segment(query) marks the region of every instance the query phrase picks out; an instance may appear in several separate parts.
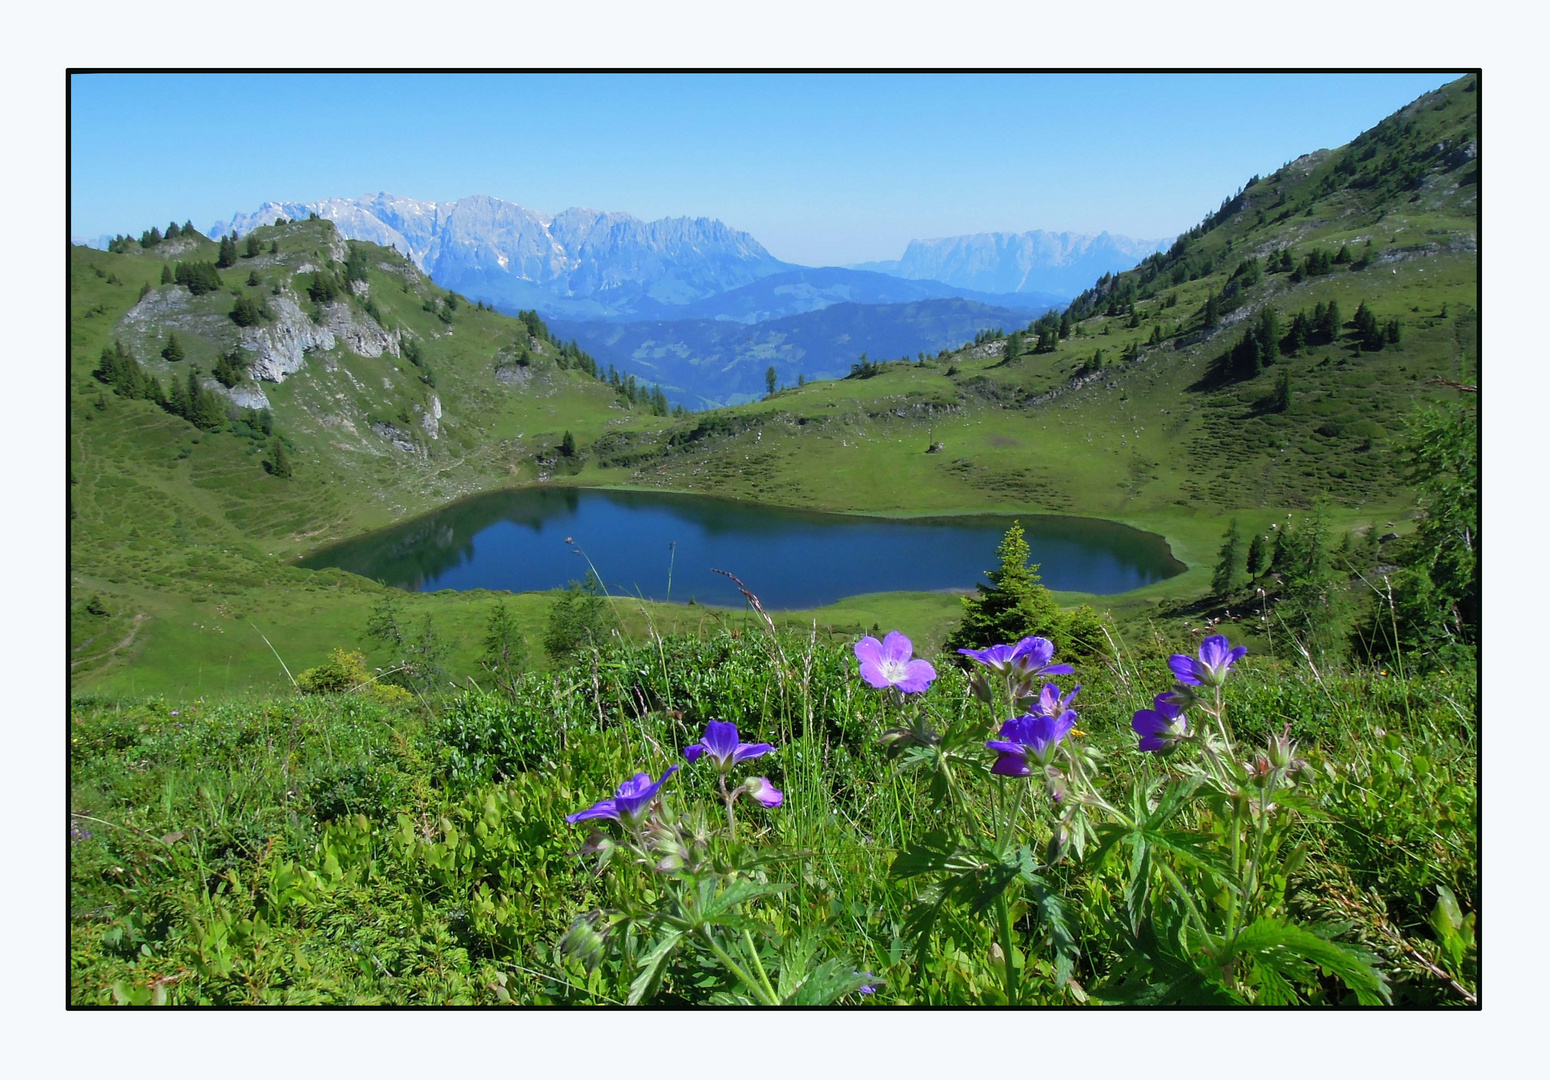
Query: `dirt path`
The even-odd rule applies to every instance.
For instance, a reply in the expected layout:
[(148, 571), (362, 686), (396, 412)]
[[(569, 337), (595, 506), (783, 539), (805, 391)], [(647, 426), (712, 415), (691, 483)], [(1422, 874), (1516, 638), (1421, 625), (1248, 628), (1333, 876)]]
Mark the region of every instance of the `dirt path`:
[[(98, 655), (70, 661), (72, 670), (78, 665), (91, 660), (107, 660), (114, 656), (118, 651), (128, 648), (134, 641), (140, 626), (149, 616), (138, 612), (133, 618), (129, 633), (121, 640), (103, 653)], [(79, 647), (83, 647), (94, 639), (90, 639)]]

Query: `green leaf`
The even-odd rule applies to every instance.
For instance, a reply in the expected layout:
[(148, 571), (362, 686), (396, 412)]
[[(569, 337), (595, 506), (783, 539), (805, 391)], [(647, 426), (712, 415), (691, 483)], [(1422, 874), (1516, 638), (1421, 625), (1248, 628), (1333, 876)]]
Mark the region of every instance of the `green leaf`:
[(1331, 940), (1340, 927), (1325, 927), (1314, 924), (1305, 927), (1273, 919), (1262, 918), (1243, 930), (1220, 961), (1224, 965), (1237, 956), (1248, 957), (1256, 968), (1269, 969), (1285, 979), (1312, 985), (1315, 981), (1314, 967), (1340, 979), (1355, 995), (1359, 1003), (1366, 1005), (1391, 1004), (1386, 978), (1376, 965), (1376, 958), (1364, 950)]
[(659, 981), (663, 968), (685, 934), (681, 929), (673, 928), (666, 931), (639, 961), (639, 971), (630, 988), (627, 1004), (636, 1005), (651, 994)]

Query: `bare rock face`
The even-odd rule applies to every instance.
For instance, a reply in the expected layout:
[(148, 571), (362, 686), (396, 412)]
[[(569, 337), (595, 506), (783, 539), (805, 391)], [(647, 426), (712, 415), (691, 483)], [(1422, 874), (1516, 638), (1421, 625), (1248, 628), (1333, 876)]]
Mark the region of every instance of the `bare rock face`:
[(421, 426), (430, 439), (437, 439), (439, 435), (439, 422), (442, 415), (442, 408), (438, 396), (433, 394), (428, 407), (415, 406), (419, 416)]
[(308, 352), (331, 350), (340, 345), (361, 356), (378, 357), (387, 352), (399, 355), (397, 337), (388, 334), (371, 319), (358, 319), (348, 303), (334, 303), (325, 308), (322, 324), (315, 323), (289, 294), (267, 298), (268, 307), (275, 317), (270, 324), (246, 329), (242, 337), (242, 346), (256, 356), (250, 367), (255, 378), (279, 383), (301, 368)]
[(226, 396), (236, 405), (241, 408), (261, 409), (270, 407), (270, 402), (262, 389), (254, 384), (246, 383), (241, 383), (236, 386), (229, 388), (217, 385), (217, 389)]
[(407, 453), (416, 453), (418, 449), (413, 440), (413, 432), (402, 429), (393, 424), (379, 421), (371, 425), (373, 432), (383, 438), (389, 441), (394, 448)]

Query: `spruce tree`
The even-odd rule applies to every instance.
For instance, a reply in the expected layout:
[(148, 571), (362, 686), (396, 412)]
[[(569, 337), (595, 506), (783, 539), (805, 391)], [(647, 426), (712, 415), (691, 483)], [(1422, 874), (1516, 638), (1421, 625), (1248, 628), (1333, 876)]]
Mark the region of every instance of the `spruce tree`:
[(283, 445), (282, 440), (278, 437), (272, 437), (270, 443), (270, 455), (263, 463), (265, 470), (277, 478), (286, 479), (292, 477), (292, 467)]
[(775, 391), (777, 379), (777, 373), (775, 367), (772, 365), (767, 368), (765, 375), (765, 381), (768, 395), (772, 395)]
[(576, 452), (576, 444), (572, 433), (567, 429), (563, 435), (560, 451), (563, 456), (569, 458), (574, 457)]
[(1058, 640), (1063, 629), (1063, 616), (1048, 590), (1040, 584), (1037, 564), (1029, 565), (1031, 553), (1019, 521), (1014, 522), (1005, 534), (997, 550), (999, 568), (985, 571), (991, 585), (976, 585), (977, 595), (963, 598), (964, 612), (961, 622), (943, 646), (948, 651), (964, 648), (982, 649), (998, 643), (1014, 643), (1025, 636), (1036, 635)]
[(481, 665), (491, 674), (499, 688), (510, 696), (516, 696), (516, 681), (527, 661), (527, 645), (504, 601), (497, 601), (487, 622), (483, 644), (484, 650), (480, 658)]
[(1247, 554), (1246, 565), (1246, 571), (1251, 581), (1257, 579), (1263, 571), (1267, 553), (1267, 543), (1263, 533), (1256, 531), (1250, 542)]
[(227, 234), (220, 239), (218, 258), (215, 264), (217, 269), (224, 269), (233, 266), (238, 258), (236, 242), (232, 234)]
[(161, 352), (161, 356), (169, 362), (175, 362), (182, 361), (185, 357), (184, 351), (174, 332), (169, 334), (167, 342)]
[(171, 266), (165, 262), (162, 267), (160, 281), (161, 285), (173, 284), (175, 280)]
[(1219, 550), (1219, 559), (1214, 571), (1211, 583), (1213, 594), (1220, 598), (1225, 597), (1230, 593), (1236, 575), (1241, 546), (1241, 539), (1236, 518), (1233, 518), (1224, 536), (1222, 546)]

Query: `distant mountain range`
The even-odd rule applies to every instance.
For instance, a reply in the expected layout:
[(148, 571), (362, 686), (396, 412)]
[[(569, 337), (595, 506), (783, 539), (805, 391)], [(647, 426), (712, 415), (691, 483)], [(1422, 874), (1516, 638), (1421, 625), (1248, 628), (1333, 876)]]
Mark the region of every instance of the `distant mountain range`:
[(550, 217), (486, 195), (439, 203), (381, 193), (357, 198), (263, 204), (257, 211), (211, 225), (212, 238), (274, 222), (278, 218), (304, 218), (313, 213), (333, 221), (343, 237), (397, 247), (440, 286), (507, 308), (536, 308), (546, 315), (593, 318), (636, 314), (638, 308), (680, 307), (792, 268), (769, 254), (753, 237), (708, 218), (666, 218), (648, 223), (627, 214), (572, 208)]
[(922, 351), (932, 354), (970, 342), (980, 330), (1020, 328), (1043, 310), (991, 306), (955, 297), (928, 299), (906, 304), (838, 303), (803, 313), (749, 324), (717, 319), (678, 319), (643, 322), (549, 321), (550, 329), (561, 339), (574, 339), (599, 361), (663, 386), (671, 399), (695, 409), (738, 404), (759, 398), (765, 393), (765, 371), (773, 365), (780, 385), (794, 386), (798, 379), (836, 378), (847, 374), (863, 352), (873, 361), (913, 359)]
[(1104, 232), (1095, 235), (1035, 230), (1021, 233), (985, 233), (937, 239), (911, 240), (900, 260), (856, 264), (853, 269), (874, 271), (907, 279), (931, 280), (960, 288), (1001, 294), (1044, 293), (1071, 299), (1103, 275), (1129, 269), (1152, 253), (1169, 248), (1173, 239), (1137, 240)]
[(1038, 231), (1017, 234), (997, 233), (910, 242), (902, 259), (847, 267), (807, 268), (777, 260), (752, 236), (709, 218), (668, 218), (647, 222), (626, 214), (574, 208), (549, 216), (485, 195), (441, 203), (380, 193), (307, 202), (273, 202), (210, 226), (211, 238), (313, 213), (333, 221), (344, 237), (397, 247), (438, 284), (509, 311), (533, 307), (547, 317), (571, 319), (647, 319), (706, 318), (753, 322), (812, 311), (834, 303), (903, 303), (956, 296), (986, 304), (1044, 307), (1079, 293), (1104, 273), (1125, 270), (1170, 241), (1138, 241), (1105, 233), (1096, 236)]
[(1089, 287), (1103, 274), (1123, 271), (1170, 242), (1040, 231), (910, 241), (901, 260), (812, 269), (777, 260), (752, 236), (709, 218), (668, 218), (647, 222), (626, 214), (573, 208), (551, 216), (484, 195), (440, 203), (380, 193), (307, 202), (272, 202), (209, 227), (212, 238), (313, 214), (332, 221), (345, 238), (396, 247), (439, 285), (509, 313), (535, 308), (564, 338), (574, 338), (598, 359), (668, 389), (673, 398), (697, 407), (736, 403), (762, 394), (765, 369), (773, 363), (784, 382), (845, 374), (859, 353), (887, 359), (958, 346), (985, 328), (1020, 326)]

